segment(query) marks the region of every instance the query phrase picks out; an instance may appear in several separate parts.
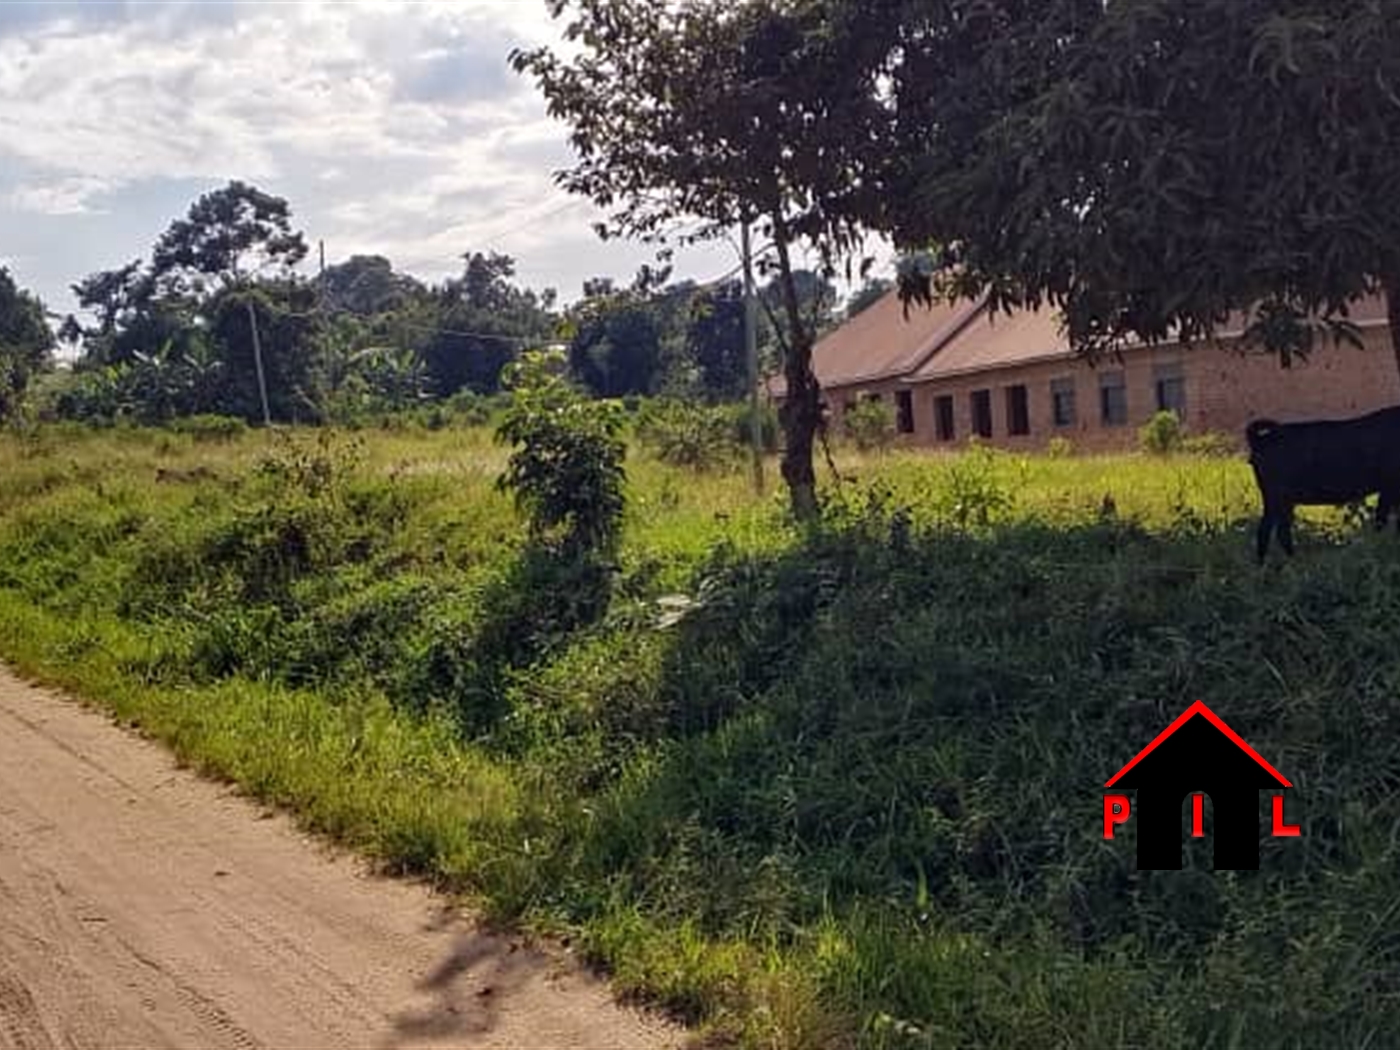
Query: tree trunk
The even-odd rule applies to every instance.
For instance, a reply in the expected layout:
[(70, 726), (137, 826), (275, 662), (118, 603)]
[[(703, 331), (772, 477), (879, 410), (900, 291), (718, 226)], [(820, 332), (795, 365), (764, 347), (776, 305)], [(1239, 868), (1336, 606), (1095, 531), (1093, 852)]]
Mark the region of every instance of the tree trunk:
[(780, 470), (789, 489), (791, 510), (799, 521), (809, 521), (817, 517), (816, 482), (813, 459), (815, 439), (820, 420), (820, 391), (810, 366), (811, 339), (803, 333), (795, 336), (785, 368), (787, 391), (779, 415), (785, 436), (785, 447)]
[(788, 487), (792, 512), (799, 521), (812, 521), (818, 514), (813, 453), (815, 438), (821, 420), (820, 388), (811, 366), (811, 353), (815, 338), (803, 319), (791, 265), (787, 226), (781, 215), (775, 212), (773, 235), (779, 263), (779, 276), (790, 332), (784, 363), (786, 394), (778, 415), (786, 438), (781, 465), (781, 473)]
[(1400, 370), (1400, 270), (1393, 270), (1385, 276), (1382, 282), (1387, 301), (1387, 311), (1390, 337), (1394, 356), (1397, 364), (1397, 369)]

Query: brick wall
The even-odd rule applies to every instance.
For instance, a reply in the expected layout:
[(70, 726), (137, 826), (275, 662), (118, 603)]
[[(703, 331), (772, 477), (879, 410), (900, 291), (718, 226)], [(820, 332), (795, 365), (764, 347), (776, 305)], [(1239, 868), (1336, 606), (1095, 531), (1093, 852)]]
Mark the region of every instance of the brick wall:
[[(972, 432), (972, 393), (979, 390), (990, 391), (993, 445), (1024, 450), (1042, 450), (1054, 436), (1066, 437), (1078, 451), (1104, 451), (1137, 447), (1137, 429), (1157, 411), (1156, 378), (1179, 374), (1184, 382), (1186, 430), (1191, 433), (1223, 432), (1238, 439), (1248, 421), (1265, 415), (1288, 420), (1350, 416), (1400, 402), (1400, 372), (1391, 349), (1387, 327), (1364, 330), (1365, 350), (1329, 343), (1315, 350), (1308, 362), (1281, 369), (1276, 357), (1255, 353), (1241, 355), (1234, 345), (1148, 348), (1125, 353), (1123, 362), (1104, 361), (1094, 370), (1082, 362), (1066, 360), (1043, 362), (927, 382), (913, 388), (914, 433), (904, 442), (939, 447), (935, 429), (936, 398), (951, 395), (954, 409), (954, 446), (963, 446)], [(1101, 420), (1100, 385), (1104, 374), (1122, 374), (1126, 403), (1126, 423), (1108, 426)], [(842, 404), (859, 393), (879, 393), (893, 406), (896, 382), (825, 391), (834, 430), (839, 427)], [(1076, 420), (1069, 426), (1055, 426), (1052, 415), (1051, 380), (1073, 380)], [(1009, 435), (1007, 387), (1025, 385), (1029, 435)]]
[(1282, 421), (1352, 416), (1400, 402), (1400, 371), (1391, 347), (1389, 328), (1384, 326), (1363, 330), (1364, 349), (1328, 343), (1314, 351), (1306, 364), (1295, 363), (1290, 369), (1282, 369), (1275, 358), (1254, 354), (1244, 358), (1220, 349), (1204, 348), (1190, 353), (1200, 356), (1191, 363), (1191, 375), (1197, 390), (1198, 415), (1189, 419), (1190, 425), (1239, 432), (1252, 419), (1269, 415)]
[[(828, 407), (829, 427), (833, 435), (841, 434), (846, 402), (854, 403), (870, 395), (879, 395), (882, 401), (897, 415), (897, 391), (910, 389), (896, 380), (885, 380), (850, 387), (823, 389), (822, 396)], [(902, 444), (924, 444), (926, 436), (920, 433), (920, 422), (918, 418), (917, 392), (914, 392), (915, 433), (911, 435), (898, 435), (898, 441)]]

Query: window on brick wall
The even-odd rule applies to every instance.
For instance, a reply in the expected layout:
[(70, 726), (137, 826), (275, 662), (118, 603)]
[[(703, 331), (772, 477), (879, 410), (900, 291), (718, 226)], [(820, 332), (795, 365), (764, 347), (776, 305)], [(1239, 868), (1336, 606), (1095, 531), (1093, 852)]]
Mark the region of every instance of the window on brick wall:
[(1104, 425), (1113, 426), (1126, 424), (1128, 419), (1126, 386), (1123, 373), (1118, 371), (1101, 374), (1100, 379), (1100, 398), (1101, 420)]
[(1075, 384), (1073, 378), (1052, 379), (1050, 386), (1053, 424), (1057, 427), (1073, 426), (1077, 420), (1075, 396)]
[(896, 391), (897, 421), (897, 429), (900, 434), (912, 434), (915, 430), (912, 392), (907, 390)]
[(1008, 434), (1014, 435), (1026, 435), (1030, 433), (1029, 410), (1027, 388), (1023, 385), (1013, 385), (1005, 389)]
[(955, 437), (954, 410), (954, 398), (950, 395), (939, 395), (934, 402), (935, 412), (936, 434), (939, 441), (952, 441)]
[(992, 437), (992, 417), (991, 390), (983, 390), (973, 391), (970, 397), (973, 433), (979, 437), (988, 438)]
[(1154, 382), (1156, 406), (1158, 411), (1172, 411), (1181, 419), (1185, 419), (1186, 401), (1185, 379), (1180, 362), (1154, 366)]

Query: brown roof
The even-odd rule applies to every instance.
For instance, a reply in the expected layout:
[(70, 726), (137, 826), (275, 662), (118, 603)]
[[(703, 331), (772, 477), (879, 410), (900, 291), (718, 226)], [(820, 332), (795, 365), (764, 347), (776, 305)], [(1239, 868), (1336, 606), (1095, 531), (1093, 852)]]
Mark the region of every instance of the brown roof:
[[(892, 292), (819, 341), (813, 349), (814, 370), (823, 389), (839, 389), (888, 380), (916, 383), (1072, 356), (1067, 337), (1060, 330), (1058, 311), (1048, 306), (1038, 310), (991, 314), (981, 301), (961, 301), (953, 306), (941, 301), (932, 307), (911, 306), (906, 320), (897, 292)], [(1362, 325), (1385, 323), (1387, 316), (1385, 297), (1372, 296), (1351, 303), (1350, 321)], [(1245, 326), (1245, 314), (1236, 311), (1216, 332), (1218, 340), (1240, 336)], [(780, 375), (768, 387), (774, 396), (781, 397), (786, 387)]]
[[(1347, 320), (1360, 326), (1369, 326), (1388, 323), (1387, 302), (1382, 294), (1357, 298), (1349, 303)], [(1243, 335), (1249, 320), (1247, 312), (1236, 310), (1229, 313), (1226, 320), (1219, 326), (1214, 334), (1214, 339), (1219, 340), (1237, 338)], [(1125, 342), (1125, 349), (1144, 346), (1142, 342), (1130, 336)], [(1170, 345), (1170, 340), (1161, 345)]]
[(1068, 357), (1071, 353), (1068, 340), (1060, 331), (1057, 313), (1048, 307), (1036, 311), (1000, 312), (994, 315), (984, 308), (953, 338), (931, 355), (924, 364), (906, 376), (908, 382), (920, 382), (973, 372), (1023, 364), (1038, 360)]
[[(963, 300), (953, 306), (941, 301), (931, 308), (911, 306), (906, 320), (897, 291), (893, 290), (852, 319), (819, 340), (813, 348), (813, 369), (822, 388), (840, 388), (905, 376), (948, 340), (976, 311), (977, 303)], [(782, 376), (775, 376), (769, 386), (775, 396), (782, 396), (786, 386)]]

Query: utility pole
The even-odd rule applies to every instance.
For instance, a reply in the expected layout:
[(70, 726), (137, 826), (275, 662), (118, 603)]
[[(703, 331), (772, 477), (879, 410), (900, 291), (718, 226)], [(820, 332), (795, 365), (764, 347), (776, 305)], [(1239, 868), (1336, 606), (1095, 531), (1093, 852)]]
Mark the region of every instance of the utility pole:
[(254, 352), (255, 365), (265, 426), (270, 428), (271, 424), (270, 414), (256, 314), (251, 298), (246, 303), (252, 336)]
[(324, 239), (318, 240), (319, 253), (318, 309), (324, 315), (325, 309), (325, 252)]
[(754, 287), (749, 225), (746, 218), (742, 226), (742, 244), (745, 302), (745, 334), (750, 402), (750, 425), (752, 444), (752, 464), (755, 493), (761, 497), (764, 493), (764, 477), (762, 451), (762, 436), (760, 410), (758, 353), (757, 348), (757, 314)]

